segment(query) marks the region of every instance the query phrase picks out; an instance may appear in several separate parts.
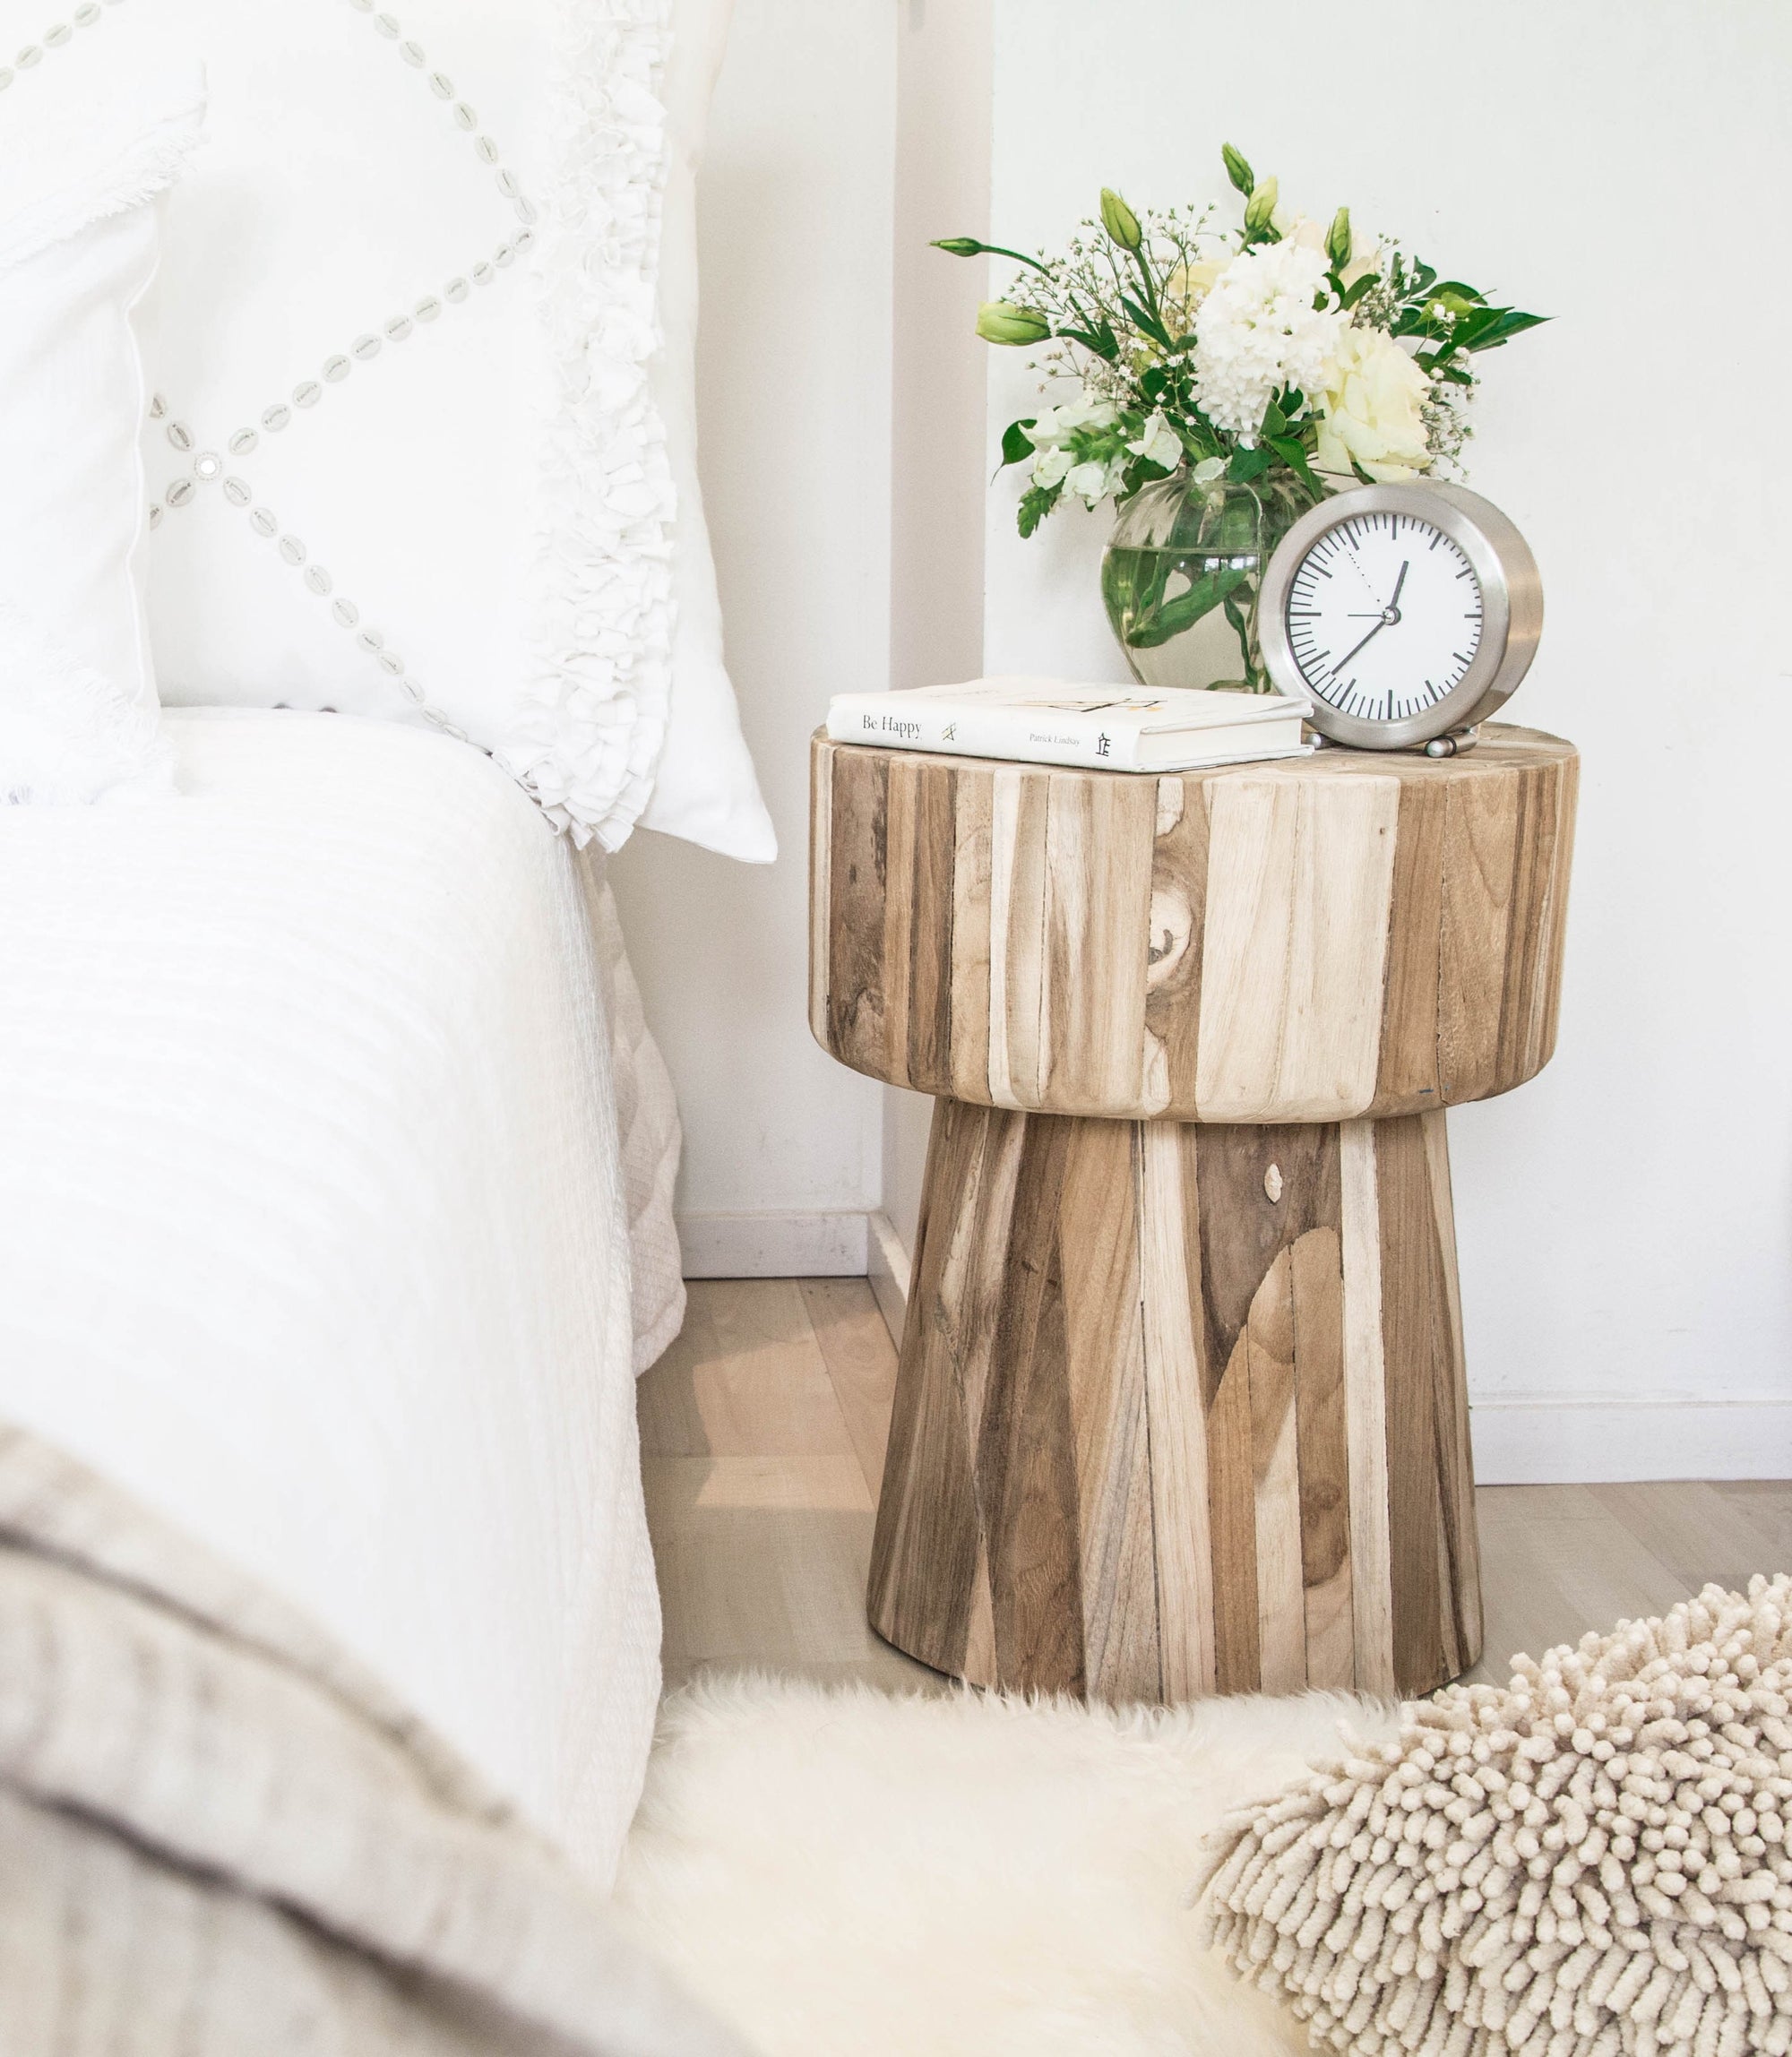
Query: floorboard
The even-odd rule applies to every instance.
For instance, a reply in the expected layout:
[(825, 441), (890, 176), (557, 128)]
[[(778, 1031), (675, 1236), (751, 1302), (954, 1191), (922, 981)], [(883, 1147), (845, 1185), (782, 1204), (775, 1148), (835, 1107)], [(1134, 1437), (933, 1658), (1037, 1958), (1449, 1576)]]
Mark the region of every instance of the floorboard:
[[(639, 1407), (647, 1498), (666, 1620), (665, 1671), (668, 1691), (707, 1669), (762, 1669), (831, 1683), (859, 1679), (890, 1690), (943, 1690), (946, 1681), (881, 1642), (864, 1622), (864, 1592), (896, 1368), (895, 1351), (864, 1279), (693, 1281), (685, 1332), (641, 1383)], [(1738, 1587), (1753, 1572), (1792, 1569), (1792, 1482), (1481, 1487), (1478, 1493), (1488, 1654), (1470, 1679), (1503, 1682), (1513, 1651), (1534, 1654), (1629, 1616), (1659, 1614), (1710, 1580)]]

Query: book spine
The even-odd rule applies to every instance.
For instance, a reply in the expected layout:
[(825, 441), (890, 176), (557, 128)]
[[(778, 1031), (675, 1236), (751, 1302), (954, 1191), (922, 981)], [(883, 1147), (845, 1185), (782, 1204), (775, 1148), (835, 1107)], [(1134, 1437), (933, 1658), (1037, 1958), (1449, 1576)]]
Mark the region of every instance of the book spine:
[(832, 741), (1081, 768), (1130, 770), (1137, 769), (1138, 730), (1125, 726), (1109, 729), (1087, 717), (1076, 721), (984, 707), (957, 707), (937, 701), (896, 710), (881, 696), (838, 700), (829, 708), (828, 732)]

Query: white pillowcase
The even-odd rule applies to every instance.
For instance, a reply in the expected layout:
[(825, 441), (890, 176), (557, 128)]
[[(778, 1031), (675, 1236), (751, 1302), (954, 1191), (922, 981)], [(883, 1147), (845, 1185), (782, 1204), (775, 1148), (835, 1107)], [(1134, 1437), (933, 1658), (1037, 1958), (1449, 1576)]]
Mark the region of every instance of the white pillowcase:
[[(642, 824), (751, 862), (771, 863), (777, 856), (776, 837), (755, 782), (744, 783), (734, 768), (748, 760), (733, 687), (724, 664), (722, 621), (698, 479), (694, 359), (699, 312), (695, 185), (709, 111), (723, 58), (734, 0), (676, 0), (673, 47), (661, 86), (668, 132), (659, 283), (662, 347), (653, 364), (653, 384), (667, 426), (667, 448), (680, 512), (674, 566), (676, 612), (671, 706), (666, 745)], [(695, 510), (695, 531), (685, 523), (685, 510)]]
[(17, 609), (0, 601), (0, 806), (26, 804), (62, 805), (151, 799), (173, 792), (173, 752), (162, 735), (155, 701), (128, 696), (113, 680), (81, 662)]
[(101, 92), (83, 89), (73, 74), (17, 82), (6, 97), (0, 125), (0, 601), (35, 627), (13, 622), (12, 650), (41, 636), (64, 654), (58, 664), (104, 679), (126, 701), (153, 708), (156, 689), (134, 564), (142, 539), (145, 495), (138, 444), (146, 397), (132, 314), (156, 271), (159, 201), (197, 139), (203, 111), (203, 83), (195, 63), (175, 72), (151, 66)]
[[(142, 65), (173, 47), (203, 55), (211, 85), (211, 143), (168, 209), (163, 269), (142, 317), (150, 375), (151, 624), (165, 701), (291, 705), (432, 720), (493, 751), (563, 825), (616, 848), (640, 817), (659, 771), (654, 824), (745, 858), (770, 857), (772, 839), (722, 665), (712, 570), (696, 491), (691, 372), (695, 229), (687, 191), (731, 0), (399, 0), (402, 19), (370, 0), (133, 0), (104, 11), (41, 66)], [(663, 182), (670, 320), (657, 372)], [(0, 0), (0, 19), (14, 14), (41, 0)], [(40, 81), (20, 77), (8, 105)]]

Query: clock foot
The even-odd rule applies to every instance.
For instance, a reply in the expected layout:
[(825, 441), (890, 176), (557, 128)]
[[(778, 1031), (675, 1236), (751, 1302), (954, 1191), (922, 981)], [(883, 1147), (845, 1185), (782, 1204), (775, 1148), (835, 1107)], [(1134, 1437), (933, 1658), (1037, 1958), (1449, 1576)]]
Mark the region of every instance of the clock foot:
[(1424, 754), (1432, 759), (1443, 759), (1464, 754), (1474, 748), (1479, 740), (1479, 725), (1470, 725), (1432, 739), (1422, 746)]

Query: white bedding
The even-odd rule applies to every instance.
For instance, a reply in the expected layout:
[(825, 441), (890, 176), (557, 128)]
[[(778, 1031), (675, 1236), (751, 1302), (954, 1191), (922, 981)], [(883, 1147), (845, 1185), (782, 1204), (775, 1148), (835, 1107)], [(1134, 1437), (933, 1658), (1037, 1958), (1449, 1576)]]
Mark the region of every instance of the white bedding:
[[(599, 1878), (608, 1880), (639, 1792), (658, 1693), (659, 1614), (642, 1497), (635, 1425), (628, 1218), (600, 956), (573, 854), (504, 776), (472, 750), (421, 731), (319, 714), (180, 712), (167, 717), (182, 796), (145, 807), (0, 808), (0, 1413), (55, 1440), (314, 1613)], [(662, 1222), (666, 1169), (648, 1160), (676, 1138), (653, 1072), (624, 1082), (640, 1159), (632, 1180), (642, 1227)], [(660, 1329), (677, 1321), (663, 1252), (653, 1260)]]

